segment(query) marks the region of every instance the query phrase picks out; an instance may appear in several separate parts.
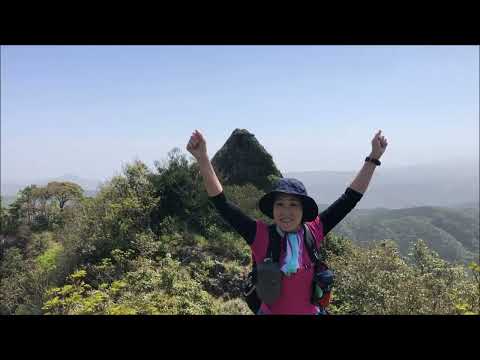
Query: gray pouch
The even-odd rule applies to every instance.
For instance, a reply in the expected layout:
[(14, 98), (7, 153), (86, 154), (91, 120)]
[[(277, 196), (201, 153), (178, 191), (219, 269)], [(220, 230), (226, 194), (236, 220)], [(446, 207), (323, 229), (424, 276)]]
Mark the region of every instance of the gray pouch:
[(281, 291), (281, 285), (282, 275), (279, 264), (271, 261), (270, 259), (266, 259), (265, 261), (256, 265), (257, 276), (256, 289), (257, 294), (261, 301), (265, 303), (270, 305), (276, 301), (280, 295)]

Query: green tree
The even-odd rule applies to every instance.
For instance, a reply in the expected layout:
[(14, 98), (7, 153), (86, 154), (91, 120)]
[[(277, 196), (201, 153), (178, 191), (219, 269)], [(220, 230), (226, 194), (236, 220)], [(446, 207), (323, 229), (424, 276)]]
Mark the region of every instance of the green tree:
[(41, 198), (49, 199), (51, 197), (56, 200), (60, 209), (63, 210), (63, 209), (68, 201), (79, 200), (83, 197), (84, 190), (79, 185), (72, 182), (51, 182), (47, 184), (46, 189), (39, 194)]
[(37, 265), (34, 259), (24, 257), (21, 250), (16, 247), (12, 247), (6, 250), (4, 257), (0, 265), (0, 313), (5, 315), (18, 314), (40, 314), (45, 291), (49, 285), (48, 277), (47, 273), (42, 271)]
[(329, 265), (336, 273), (336, 285), (333, 292), (332, 309), (333, 314), (455, 314), (460, 312), (455, 306), (459, 304), (470, 311), (478, 311), (478, 306), (472, 307), (479, 302), (478, 284), (474, 284), (462, 265), (455, 265), (441, 259), (438, 254), (429, 249), (421, 239), (417, 241), (411, 250), (410, 259), (402, 257), (395, 242), (388, 240), (374, 243), (368, 248), (355, 246), (351, 243), (338, 246), (345, 240), (339, 241), (337, 237), (332, 244), (326, 246)]
[(13, 211), (13, 215), (17, 217), (19, 223), (23, 223), (31, 226), (38, 211), (37, 204), (38, 199), (37, 196), (37, 185), (30, 185), (19, 191), (17, 198), (13, 203), (11, 207)]
[(16, 247), (13, 247), (6, 250), (2, 260), (0, 263), (0, 314), (4, 315), (13, 314), (17, 308), (22, 302), (25, 296), (24, 286), (25, 280), (25, 272), (27, 271), (27, 267), (20, 249)]
[(185, 155), (177, 148), (175, 148), (168, 153), (168, 159), (162, 162), (158, 161), (155, 162), (157, 173), (151, 175), (151, 181), (155, 189), (156, 196), (160, 197), (161, 201), (156, 209), (152, 212), (152, 221), (155, 233), (166, 233), (160, 226), (167, 217), (174, 220), (177, 225), (181, 226), (178, 231), (185, 232), (192, 231), (197, 232), (203, 235), (207, 235), (207, 229), (210, 224), (216, 224), (223, 227), (223, 223), (219, 215), (210, 203), (199, 172), (198, 165), (196, 162), (190, 163)]
[(220, 303), (202, 289), (201, 285), (190, 277), (189, 273), (176, 261), (167, 257), (156, 264), (148, 259), (140, 257), (134, 260), (134, 270), (127, 272), (124, 277), (109, 284), (105, 283), (95, 288), (85, 282), (87, 274), (85, 270), (76, 271), (69, 278), (69, 284), (59, 288), (53, 288), (48, 293), (48, 298), (43, 307), (46, 314), (181, 314), (213, 314), (218, 313)]
[(68, 218), (63, 229), (59, 230), (64, 241), (64, 251), (61, 255), (59, 270), (65, 276), (72, 272), (78, 266), (96, 262), (108, 256), (113, 249), (125, 249), (130, 248), (137, 235), (149, 230), (151, 226), (151, 213), (160, 199), (155, 195), (153, 187), (149, 180), (150, 172), (144, 163), (137, 161), (125, 166), (121, 175), (113, 177), (110, 181), (104, 184), (95, 198), (83, 198), (78, 207), (72, 210), (72, 214)]

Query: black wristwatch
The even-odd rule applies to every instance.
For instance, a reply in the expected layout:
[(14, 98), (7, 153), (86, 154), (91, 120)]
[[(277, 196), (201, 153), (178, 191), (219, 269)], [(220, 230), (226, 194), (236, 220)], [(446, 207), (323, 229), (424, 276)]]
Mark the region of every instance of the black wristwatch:
[(366, 162), (369, 161), (377, 165), (378, 166), (382, 165), (381, 164), (381, 162), (377, 159), (372, 158), (367, 156), (365, 160)]

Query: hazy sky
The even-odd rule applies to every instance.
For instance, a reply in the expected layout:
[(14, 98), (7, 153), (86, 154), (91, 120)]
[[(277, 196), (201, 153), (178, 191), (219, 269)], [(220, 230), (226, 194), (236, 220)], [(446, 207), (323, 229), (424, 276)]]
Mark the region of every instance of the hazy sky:
[(210, 157), (225, 143), (235, 128), (244, 128), (253, 133), (271, 155), (282, 172), (309, 170), (358, 170), (371, 149), (370, 142), (376, 130), (382, 129), (390, 144), (382, 160), (385, 168), (456, 158), (479, 159), (479, 46), (1, 46), (1, 159), (2, 183), (24, 179), (56, 177), (68, 173), (85, 178), (104, 179), (120, 172), (123, 164), (137, 158), (153, 168), (153, 160), (162, 160), (173, 147), (179, 147), (186, 153), (185, 146), (193, 130), (197, 128), (205, 134)]

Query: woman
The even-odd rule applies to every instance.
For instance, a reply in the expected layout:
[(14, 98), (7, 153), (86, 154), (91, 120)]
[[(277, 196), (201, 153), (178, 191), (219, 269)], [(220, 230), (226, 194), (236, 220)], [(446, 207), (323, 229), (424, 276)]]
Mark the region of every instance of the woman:
[[(322, 314), (326, 312), (317, 304), (312, 304), (311, 300), (314, 265), (304, 245), (304, 224), (309, 228), (318, 249), (328, 232), (340, 222), (356, 205), (366, 190), (376, 167), (388, 144), (380, 129), (371, 142), (372, 150), (355, 179), (341, 196), (319, 215), (317, 204), (308, 194), (303, 184), (295, 179), (281, 178), (272, 191), (264, 195), (259, 201), (259, 208), (264, 214), (273, 219), (276, 229), (282, 240), (280, 255), (281, 282), (279, 296), (273, 303), (262, 302), (258, 314)], [(221, 184), (208, 157), (205, 137), (195, 129), (186, 147), (197, 161), (209, 198), (221, 215), (249, 244), (255, 264), (261, 264), (266, 257), (269, 243), (269, 225), (260, 220), (255, 220), (243, 213), (241, 209), (226, 198)]]

